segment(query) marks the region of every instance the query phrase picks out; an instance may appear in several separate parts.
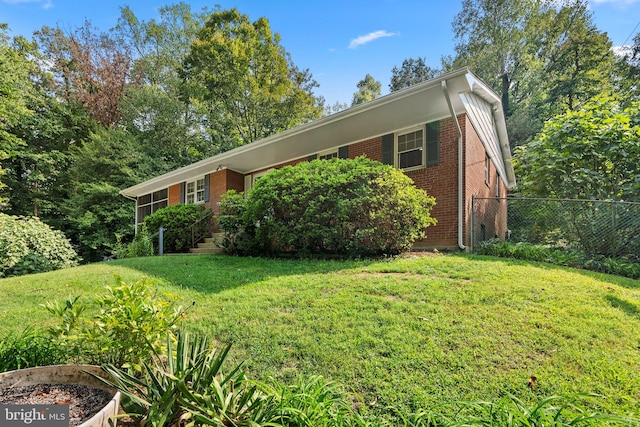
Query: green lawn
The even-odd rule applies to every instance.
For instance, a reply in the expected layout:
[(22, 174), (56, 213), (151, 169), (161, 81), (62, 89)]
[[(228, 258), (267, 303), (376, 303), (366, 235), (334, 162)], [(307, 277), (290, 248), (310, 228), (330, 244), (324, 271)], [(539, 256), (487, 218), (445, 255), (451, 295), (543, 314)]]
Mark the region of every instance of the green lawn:
[[(343, 385), (356, 402), (376, 413), (391, 405), (406, 411), (432, 407), (442, 401), (494, 399), (509, 393), (531, 403), (544, 396), (573, 392), (597, 393), (607, 397), (592, 403), (607, 413), (640, 415), (640, 281), (543, 264), (463, 255), (441, 255), (378, 261), (328, 261), (247, 259), (223, 256), (174, 256), (132, 259), (90, 265), (45, 274), (0, 279), (0, 335), (22, 329), (29, 324), (46, 324), (50, 315), (38, 305), (48, 300), (103, 294), (103, 285), (112, 284), (115, 273), (130, 281), (143, 276), (158, 278), (160, 289), (178, 295), (185, 306), (195, 301), (187, 316), (187, 323), (223, 343), (233, 341), (232, 360), (244, 360), (251, 378), (274, 376), (289, 382), (299, 374), (320, 374)], [(534, 391), (527, 386), (530, 376), (538, 377)]]

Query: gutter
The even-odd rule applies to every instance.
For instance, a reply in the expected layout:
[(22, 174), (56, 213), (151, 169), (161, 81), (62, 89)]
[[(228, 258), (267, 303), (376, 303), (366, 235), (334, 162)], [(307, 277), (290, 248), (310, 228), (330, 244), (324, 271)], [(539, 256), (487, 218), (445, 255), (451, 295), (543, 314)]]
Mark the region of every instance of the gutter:
[(464, 191), (463, 178), (464, 162), (463, 155), (463, 133), (457, 120), (457, 116), (453, 107), (447, 85), (446, 79), (441, 81), (441, 84), (447, 104), (458, 134), (458, 247), (462, 250), (466, 249), (463, 239), (464, 223), (464, 198), (463, 189)]

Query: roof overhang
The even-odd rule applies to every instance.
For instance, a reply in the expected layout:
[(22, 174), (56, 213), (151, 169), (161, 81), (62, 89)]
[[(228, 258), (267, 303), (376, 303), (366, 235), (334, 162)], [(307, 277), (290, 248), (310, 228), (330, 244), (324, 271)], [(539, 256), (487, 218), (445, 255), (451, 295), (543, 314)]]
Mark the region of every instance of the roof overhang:
[(488, 103), (501, 107), (495, 109), (500, 145), (506, 149), (505, 166), (511, 170), (507, 172), (508, 185), (515, 182), (511, 164), (508, 139), (499, 97), (465, 67), (424, 82), (306, 124), (208, 158), (125, 189), (119, 193), (126, 197), (133, 198), (225, 168), (245, 174), (271, 167), (312, 154), (383, 135), (418, 124), (439, 120), (450, 116), (449, 108), (441, 86), (441, 81), (446, 81), (455, 112), (465, 113), (464, 105), (457, 94), (468, 92), (474, 92)]

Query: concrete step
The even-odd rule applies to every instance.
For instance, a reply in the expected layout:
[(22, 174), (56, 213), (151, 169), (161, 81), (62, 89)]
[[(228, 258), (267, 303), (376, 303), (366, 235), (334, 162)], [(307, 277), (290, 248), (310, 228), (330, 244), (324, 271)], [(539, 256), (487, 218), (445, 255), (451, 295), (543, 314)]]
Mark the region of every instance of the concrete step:
[(221, 248), (216, 247), (210, 248), (203, 248), (197, 247), (199, 248), (194, 248), (190, 249), (190, 253), (193, 254), (223, 254), (224, 252), (225, 251)]
[(219, 243), (224, 239), (224, 233), (215, 233), (209, 238), (205, 238), (204, 242), (198, 243), (197, 247), (190, 249), (190, 253), (199, 254), (217, 254), (224, 253), (223, 249), (219, 247)]

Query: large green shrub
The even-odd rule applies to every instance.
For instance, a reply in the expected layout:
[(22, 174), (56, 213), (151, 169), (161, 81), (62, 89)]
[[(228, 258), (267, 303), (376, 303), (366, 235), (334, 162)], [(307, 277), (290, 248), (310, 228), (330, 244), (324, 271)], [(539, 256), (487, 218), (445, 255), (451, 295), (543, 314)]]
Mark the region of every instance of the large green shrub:
[(20, 217), (0, 214), (0, 277), (15, 276), (49, 271), (77, 265), (78, 258), (77, 254), (63, 233), (52, 229), (35, 217)]
[(188, 204), (178, 204), (163, 208), (146, 217), (144, 221), (144, 224), (150, 233), (156, 233), (161, 226), (165, 229), (164, 236), (164, 251), (177, 253), (186, 252), (190, 249), (192, 241), (192, 226), (197, 223), (196, 234), (206, 234), (211, 225), (210, 220), (201, 220), (207, 216), (211, 211), (202, 205)]
[(412, 180), (400, 171), (364, 157), (353, 159), (318, 160), (278, 169), (260, 179), (249, 193), (245, 203), (232, 193), (225, 196), (221, 205), (221, 223), (229, 235), (225, 242), (231, 250), (242, 253), (278, 254), (287, 253), (309, 254), (322, 253), (357, 256), (364, 255), (396, 254), (409, 249), (414, 241), (425, 236), (425, 228), (436, 222), (429, 214), (436, 201), (422, 190), (415, 187)]

